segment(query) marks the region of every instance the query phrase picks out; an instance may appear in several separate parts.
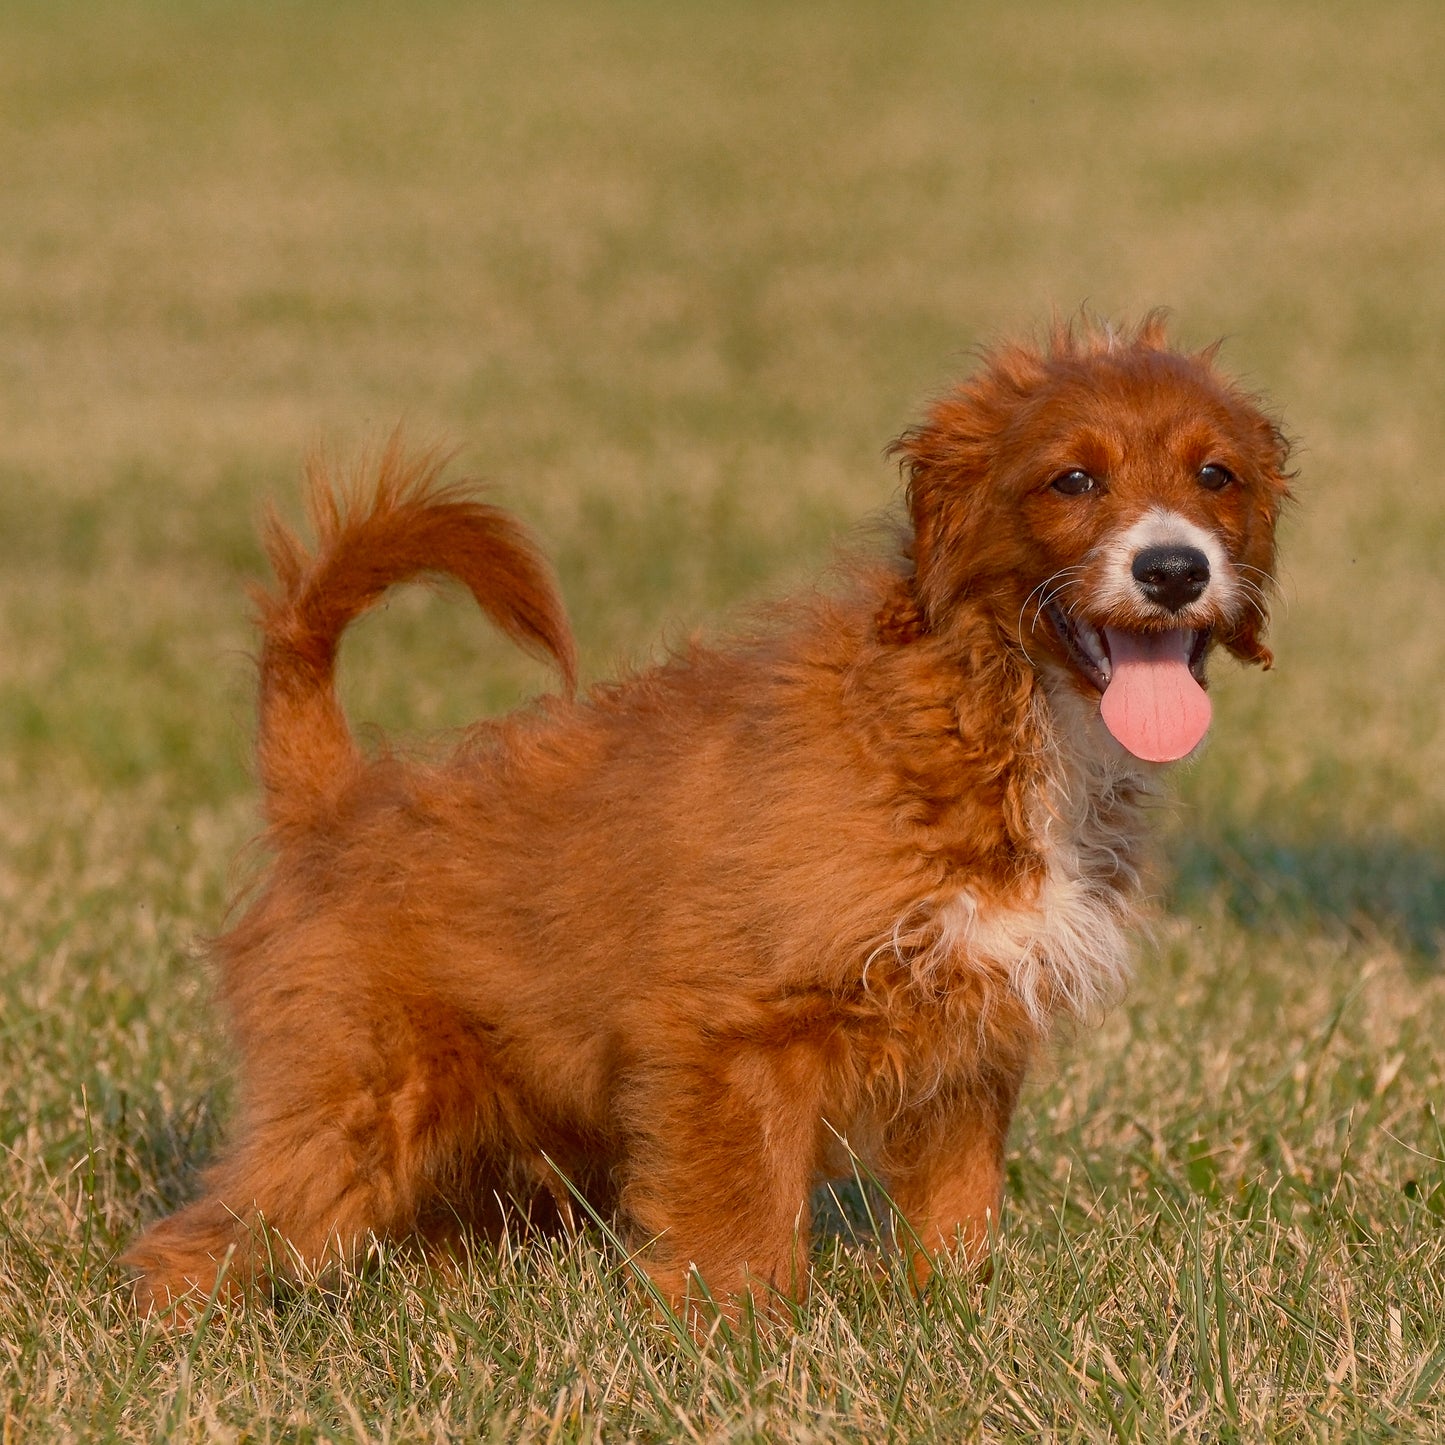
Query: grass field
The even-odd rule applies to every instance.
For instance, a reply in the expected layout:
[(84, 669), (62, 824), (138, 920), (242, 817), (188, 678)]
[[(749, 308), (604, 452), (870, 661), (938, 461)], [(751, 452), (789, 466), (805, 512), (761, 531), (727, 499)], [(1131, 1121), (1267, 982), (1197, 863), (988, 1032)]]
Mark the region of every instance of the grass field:
[[(1433, 1439), (1445, 1438), (1445, 565), (1445, 22), (1430, 1), (1032, 4), (456, 3), (9, 0), (0, 14), (0, 1396), (4, 1439), (340, 1440)], [(344, 453), (395, 425), (458, 442), (463, 464), (536, 525), (558, 562), (591, 677), (732, 605), (795, 584), (898, 492), (882, 449), (983, 340), (1086, 302), (1109, 315), (1169, 304), (1188, 343), (1228, 335), (1227, 363), (1274, 396), (1301, 448), (1271, 675), (1216, 667), (1217, 726), (1206, 757), (1181, 772), (1161, 872), (1166, 914), (1125, 1007), (1062, 1050), (1029, 1088), (1014, 1133), (1006, 1226), (988, 1289), (953, 1280), (922, 1301), (880, 1274), (843, 1223), (820, 1243), (815, 1294), (790, 1331), (693, 1350), (640, 1305), (621, 1256), (600, 1235), (482, 1255), (456, 1280), (384, 1252), (335, 1296), (221, 1317), (179, 1340), (131, 1318), (113, 1259), (139, 1225), (185, 1197), (224, 1124), (230, 1082), (196, 940), (218, 926), (256, 815), (248, 771), (251, 638), (243, 585), (261, 569), (253, 522), (267, 497), (293, 507), (300, 455), (317, 442)], [(352, 714), (390, 728), (444, 729), (514, 702), (543, 680), (454, 599), (406, 593), (356, 632), (344, 664)]]

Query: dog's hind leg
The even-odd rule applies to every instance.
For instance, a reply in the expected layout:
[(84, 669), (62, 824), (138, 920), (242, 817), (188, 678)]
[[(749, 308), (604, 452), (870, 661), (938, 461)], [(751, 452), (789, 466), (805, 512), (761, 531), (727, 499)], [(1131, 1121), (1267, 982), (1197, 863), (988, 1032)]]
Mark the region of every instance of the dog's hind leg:
[(365, 1157), (337, 1130), (301, 1135), (259, 1134), (208, 1174), (205, 1196), (149, 1229), (122, 1261), (139, 1272), (135, 1295), (143, 1310), (166, 1309), (184, 1296), (231, 1298), (257, 1291), (268, 1292), (278, 1283), (320, 1275), (357, 1257), (371, 1237), (393, 1237), (411, 1231), (425, 1196), (405, 1171)]
[(238, 1297), (255, 1277), (255, 1258), (266, 1251), (260, 1223), (240, 1216), (217, 1195), (209, 1195), (150, 1227), (123, 1255), (120, 1263), (136, 1273), (133, 1288), (136, 1304), (142, 1313), (171, 1313), (188, 1319), (213, 1295), (223, 1301)]
[[(358, 1086), (326, 1095), (297, 1077), (283, 1094), (275, 1090), (243, 1112), (238, 1146), (207, 1174), (205, 1197), (149, 1229), (122, 1260), (137, 1271), (136, 1298), (143, 1309), (164, 1309), (183, 1296), (235, 1296), (326, 1273), (358, 1257), (370, 1239), (436, 1233), (436, 1221), (459, 1186), (479, 1187), (473, 1175), (489, 1101), (474, 1080), (419, 1072), (383, 1088)], [(469, 1222), (479, 1212), (476, 1200), (460, 1199), (461, 1215)]]

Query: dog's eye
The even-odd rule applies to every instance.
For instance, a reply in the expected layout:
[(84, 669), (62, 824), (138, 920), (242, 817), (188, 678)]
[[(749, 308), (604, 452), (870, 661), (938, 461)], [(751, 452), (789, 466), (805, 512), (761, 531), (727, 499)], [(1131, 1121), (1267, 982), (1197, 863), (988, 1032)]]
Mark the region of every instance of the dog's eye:
[(1096, 479), (1082, 469), (1073, 469), (1055, 478), (1050, 485), (1052, 489), (1066, 496), (1079, 496), (1095, 490), (1098, 485)]
[(1211, 463), (1201, 467), (1198, 473), (1198, 480), (1205, 489), (1213, 491), (1221, 490), (1230, 484), (1235, 479), (1232, 473), (1222, 465)]

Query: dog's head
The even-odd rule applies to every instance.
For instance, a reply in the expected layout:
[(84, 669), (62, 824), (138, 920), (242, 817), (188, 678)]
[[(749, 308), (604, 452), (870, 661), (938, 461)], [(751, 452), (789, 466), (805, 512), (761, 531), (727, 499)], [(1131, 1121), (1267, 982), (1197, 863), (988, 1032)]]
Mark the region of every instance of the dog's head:
[(1108, 729), (1130, 751), (1157, 762), (1184, 755), (1199, 741), (1209, 721), (1209, 704), (1202, 690), (1207, 654), (1218, 643), (1246, 662), (1270, 664), (1263, 638), (1275, 558), (1274, 525), (1288, 493), (1288, 447), (1276, 423), (1213, 365), (1216, 348), (1188, 355), (1170, 348), (1158, 313), (1127, 334), (1093, 324), (1056, 327), (1047, 346), (1007, 345), (988, 353), (980, 370), (934, 406), (926, 421), (897, 442), (907, 470), (917, 602), (928, 630), (944, 635), (961, 608), (985, 608), (1023, 655), (1097, 701)]

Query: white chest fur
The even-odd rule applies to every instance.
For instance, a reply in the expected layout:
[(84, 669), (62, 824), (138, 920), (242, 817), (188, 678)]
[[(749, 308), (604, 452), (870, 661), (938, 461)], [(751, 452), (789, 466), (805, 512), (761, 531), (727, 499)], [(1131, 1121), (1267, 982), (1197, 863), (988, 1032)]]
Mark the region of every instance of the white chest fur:
[(1050, 767), (1032, 809), (1034, 844), (1045, 865), (1023, 900), (1005, 904), (963, 888), (935, 914), (936, 955), (954, 965), (982, 967), (1003, 975), (1041, 1034), (1060, 1013), (1094, 1020), (1124, 991), (1131, 960), (1130, 926), (1137, 920), (1138, 852), (1142, 834), (1143, 806), (1155, 768), (1128, 757), (1105, 733), (1093, 708), (1067, 688), (1041, 701), (1043, 731), (1051, 740)]

